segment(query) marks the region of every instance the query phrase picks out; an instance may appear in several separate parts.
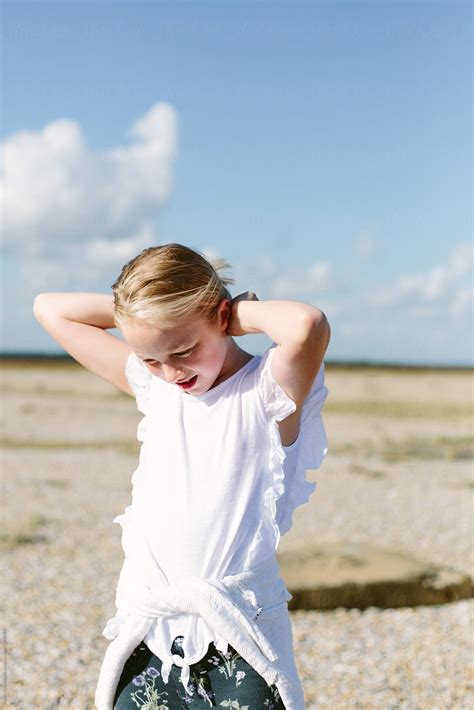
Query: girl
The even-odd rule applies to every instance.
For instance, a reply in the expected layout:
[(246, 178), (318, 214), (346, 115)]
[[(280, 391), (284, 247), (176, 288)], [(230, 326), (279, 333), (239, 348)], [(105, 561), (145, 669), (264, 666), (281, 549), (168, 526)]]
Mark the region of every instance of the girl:
[[(324, 384), (324, 357), (331, 334), (325, 314), (315, 307), (296, 301), (259, 301), (251, 291), (232, 298), (225, 285), (234, 282), (218, 273), (229, 266), (224, 260), (207, 260), (201, 253), (174, 243), (146, 249), (124, 266), (112, 289), (112, 296), (96, 294), (40, 294), (35, 301), (35, 315), (47, 331), (83, 366), (133, 396), (142, 415), (137, 435), (141, 445), (138, 467), (132, 477), (132, 503), (113, 521), (120, 523), (125, 557), (116, 592), (117, 614), (109, 620), (102, 634), (111, 641), (104, 656), (94, 699), (98, 710), (201, 708), (215, 706), (253, 710), (304, 710), (304, 698), (295, 663), (288, 600), (292, 598), (281, 577), (275, 553), (280, 537), (291, 528), (294, 508), (306, 503), (316, 484), (306, 480), (306, 469), (319, 468), (328, 450), (321, 412), (328, 391)], [(264, 332), (274, 342), (261, 357), (241, 349), (233, 337)], [(115, 326), (122, 330), (123, 341), (104, 331)]]

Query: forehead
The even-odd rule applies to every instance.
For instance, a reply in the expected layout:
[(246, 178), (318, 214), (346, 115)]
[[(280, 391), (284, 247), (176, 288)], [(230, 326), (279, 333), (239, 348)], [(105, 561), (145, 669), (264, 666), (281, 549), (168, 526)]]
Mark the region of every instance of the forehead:
[(208, 324), (201, 320), (197, 320), (191, 323), (167, 330), (163, 330), (139, 320), (136, 319), (122, 328), (124, 336), (128, 342), (136, 351), (140, 355), (144, 357), (156, 357), (158, 354), (171, 353), (184, 349), (194, 344), (197, 339), (207, 330)]

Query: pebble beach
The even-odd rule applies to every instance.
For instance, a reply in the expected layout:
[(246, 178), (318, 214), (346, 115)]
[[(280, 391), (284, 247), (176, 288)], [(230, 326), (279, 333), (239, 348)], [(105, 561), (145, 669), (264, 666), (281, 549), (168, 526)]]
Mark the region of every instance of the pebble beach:
[[(113, 615), (115, 587), (123, 558), (119, 526), (111, 522), (130, 503), (131, 477), (138, 463), (137, 425), (141, 417), (133, 399), (73, 363), (23, 363), (11, 361), (2, 365), (2, 510), (0, 534), (3, 589), (3, 668), (1, 696), (5, 710), (69, 708), (80, 710), (94, 710), (93, 698), (99, 670), (108, 641), (101, 635), (106, 621)], [(307, 474), (318, 486), (309, 503), (295, 512), (293, 529), (280, 540), (280, 552), (296, 551), (307, 543), (360, 542), (388, 548), (474, 576), (473, 533), (473, 464), (472, 373), (466, 371), (396, 370), (377, 368), (345, 368), (325, 366), (329, 394), (323, 414), (330, 451), (320, 469)], [(414, 607), (291, 611), (295, 656), (304, 690), (306, 709), (458, 710), (474, 708), (473, 599), (465, 599), (447, 604)]]

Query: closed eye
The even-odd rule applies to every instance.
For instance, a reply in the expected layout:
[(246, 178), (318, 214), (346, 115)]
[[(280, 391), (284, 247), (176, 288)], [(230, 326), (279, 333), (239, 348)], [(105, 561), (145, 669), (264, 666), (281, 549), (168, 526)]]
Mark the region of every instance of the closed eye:
[[(177, 357), (187, 357), (193, 352), (194, 348), (190, 348), (192, 349), (178, 353), (173, 354)], [(144, 360), (142, 361), (151, 364), (155, 363), (159, 364), (157, 360), (151, 360), (147, 359), (149, 360)]]

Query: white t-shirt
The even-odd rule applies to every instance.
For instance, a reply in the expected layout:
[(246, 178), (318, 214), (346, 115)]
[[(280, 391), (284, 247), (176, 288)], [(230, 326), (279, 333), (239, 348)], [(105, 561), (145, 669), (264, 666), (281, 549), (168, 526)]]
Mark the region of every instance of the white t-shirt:
[[(133, 581), (150, 586), (163, 582), (172, 584), (185, 575), (195, 575), (205, 579), (217, 579), (246, 570), (274, 555), (281, 536), (290, 529), (295, 508), (306, 503), (317, 484), (306, 480), (306, 469), (318, 469), (327, 453), (327, 440), (321, 413), (328, 391), (324, 384), (324, 363), (320, 368), (302, 410), (298, 439), (289, 447), (282, 447), (277, 423), (296, 410), (296, 405), (273, 378), (270, 365), (275, 348), (274, 344), (261, 356), (255, 356), (234, 374), (203, 394), (192, 395), (153, 375), (134, 353), (130, 354), (126, 367), (127, 378), (136, 396), (138, 410), (146, 416), (139, 422), (137, 437), (142, 443), (139, 464), (132, 477), (132, 504), (114, 520), (126, 528), (127, 522), (133, 522), (127, 536), (122, 536), (125, 558), (117, 589), (116, 606), (133, 591)], [(220, 640), (199, 615), (178, 614), (171, 617), (156, 619), (144, 640), (153, 653), (161, 658), (177, 635), (184, 635), (183, 650), (188, 663), (197, 663), (207, 652), (209, 642)]]

